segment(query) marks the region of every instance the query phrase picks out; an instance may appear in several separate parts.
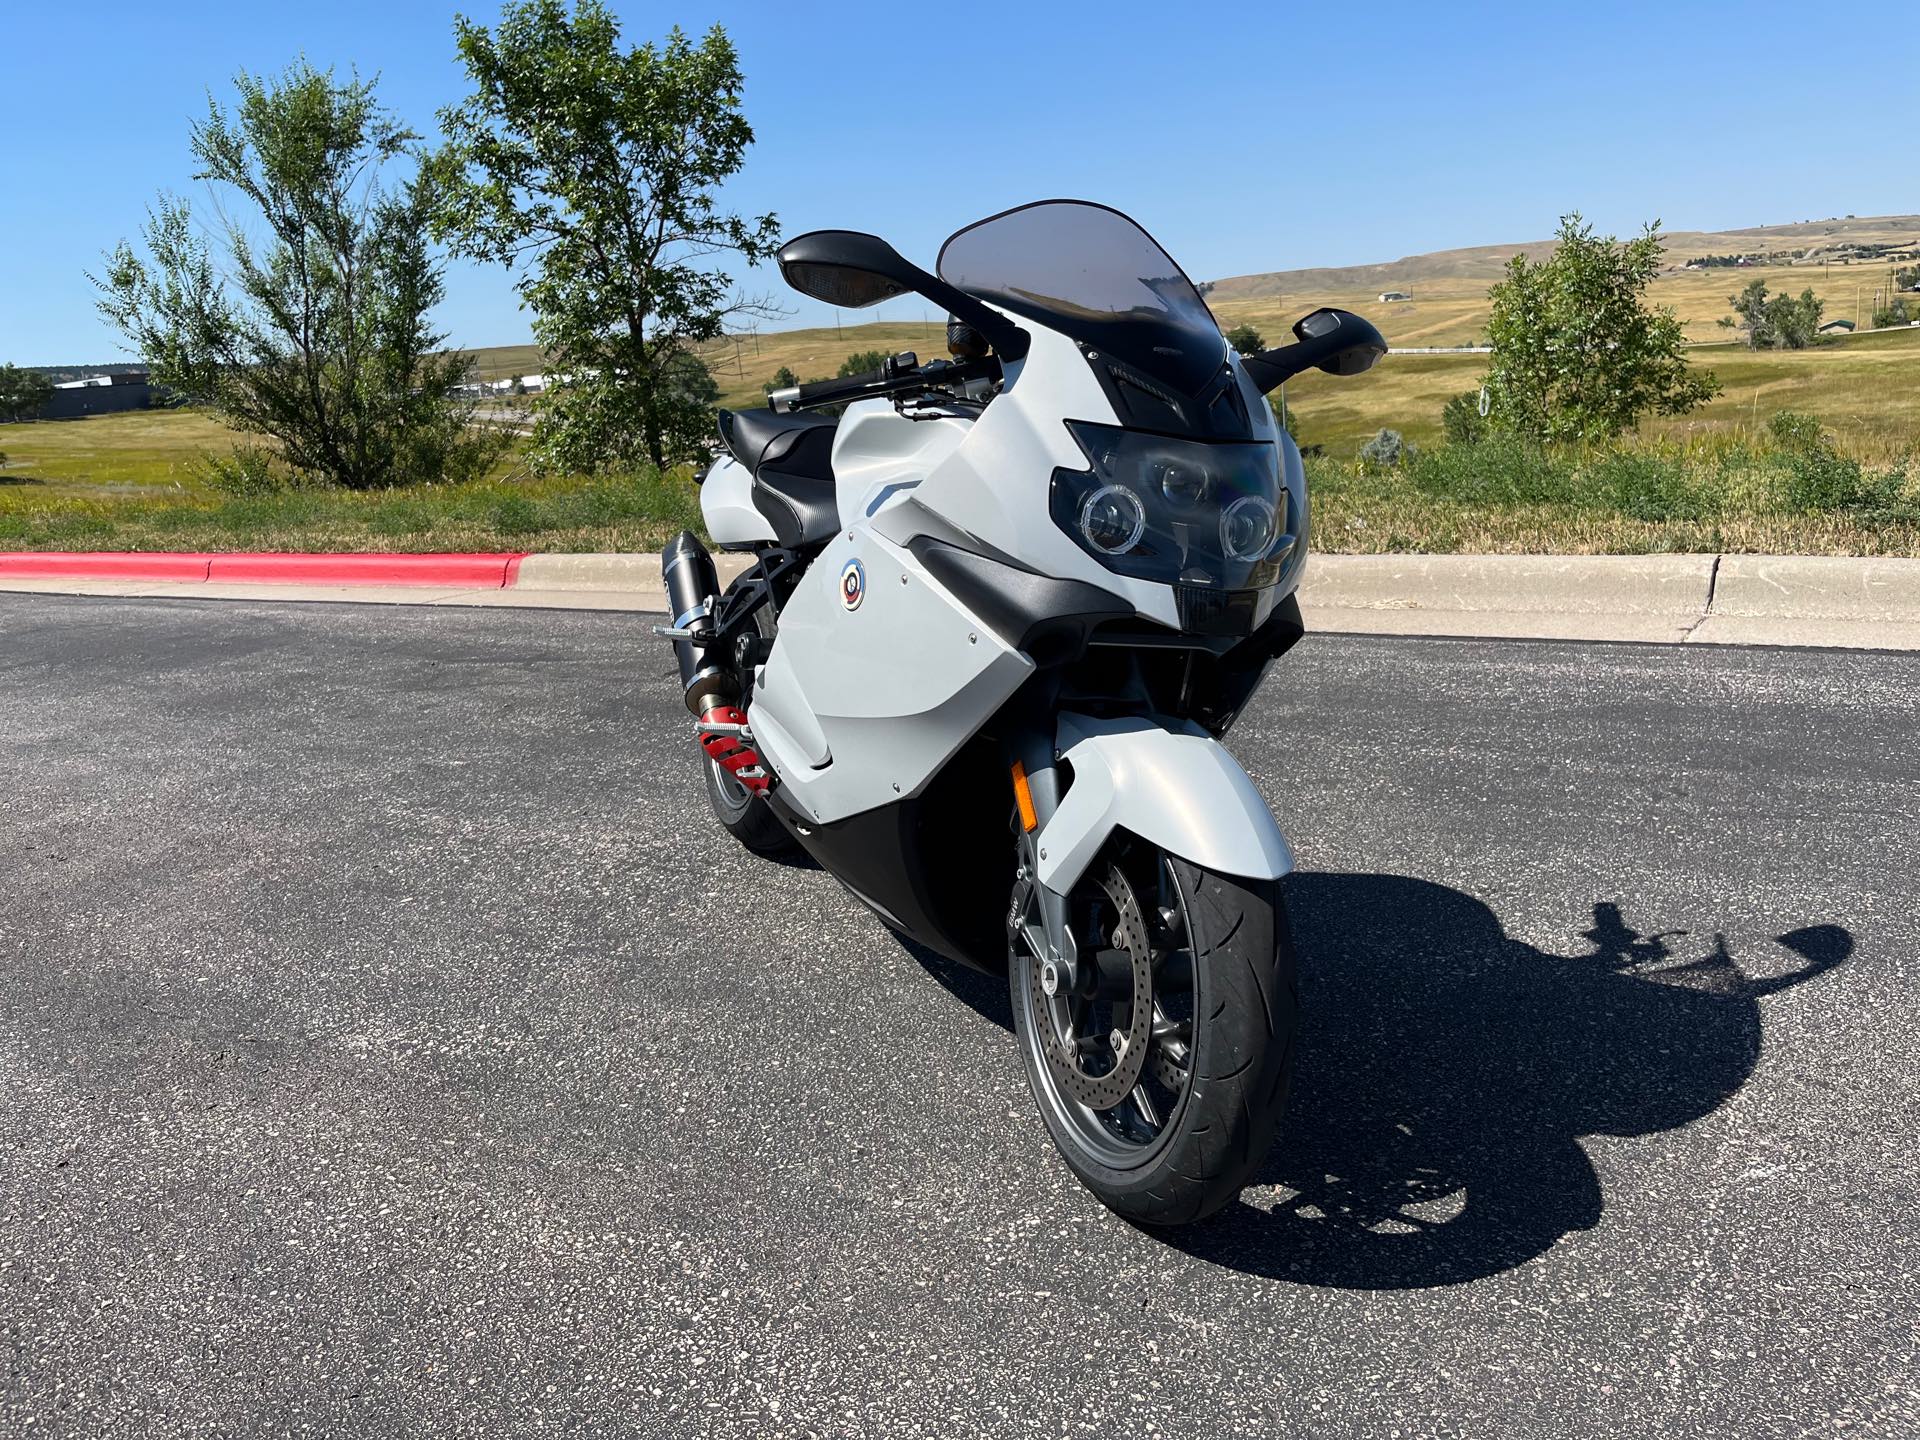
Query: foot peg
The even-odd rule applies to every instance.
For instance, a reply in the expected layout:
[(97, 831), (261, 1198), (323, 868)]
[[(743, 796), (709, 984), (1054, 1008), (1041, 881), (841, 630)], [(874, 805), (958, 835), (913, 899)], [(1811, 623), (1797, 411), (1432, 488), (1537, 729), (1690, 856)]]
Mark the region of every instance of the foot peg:
[(717, 705), (705, 711), (696, 722), (696, 735), (701, 747), (710, 759), (724, 768), (749, 791), (755, 794), (765, 794), (770, 785), (770, 776), (762, 759), (753, 745), (753, 738), (744, 712), (731, 705)]

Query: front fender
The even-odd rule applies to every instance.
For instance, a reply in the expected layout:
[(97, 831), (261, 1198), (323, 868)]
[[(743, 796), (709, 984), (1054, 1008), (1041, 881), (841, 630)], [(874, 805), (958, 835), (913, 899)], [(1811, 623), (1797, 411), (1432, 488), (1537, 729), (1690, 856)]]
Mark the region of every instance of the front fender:
[(1068, 893), (1117, 827), (1189, 862), (1228, 875), (1273, 880), (1293, 870), (1292, 852), (1259, 791), (1231, 754), (1201, 728), (1184, 723), (1175, 728), (1138, 717), (1101, 718), (1066, 712), (1058, 718), (1057, 749), (1072, 771), (1072, 783), (1037, 835), (1039, 882), (1058, 895)]

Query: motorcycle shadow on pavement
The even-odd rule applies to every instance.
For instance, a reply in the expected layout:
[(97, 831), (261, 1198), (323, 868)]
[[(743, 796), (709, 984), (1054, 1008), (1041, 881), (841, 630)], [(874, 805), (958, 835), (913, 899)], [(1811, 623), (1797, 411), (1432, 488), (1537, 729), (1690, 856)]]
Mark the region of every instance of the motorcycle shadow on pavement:
[(1854, 951), (1853, 935), (1835, 924), (1797, 929), (1753, 948), (1768, 976), (1748, 975), (1720, 935), (1639, 934), (1615, 903), (1595, 903), (1584, 954), (1551, 954), (1508, 936), (1495, 912), (1468, 894), (1428, 881), (1385, 874), (1295, 874), (1287, 886), (1300, 969), (1302, 1025), (1295, 1077), (1281, 1133), (1256, 1188), (1211, 1222), (1169, 1238), (1193, 1256), (1268, 1277), (1350, 1289), (1420, 1288), (1486, 1278), (1541, 1255), (1568, 1232), (1597, 1225), (1605, 1202), (1581, 1135), (1644, 1136), (1686, 1125), (1712, 1112), (1746, 1082), (1759, 1057), (1763, 1026), (1759, 1001), (1839, 965)]
[[(1292, 1093), (1272, 1156), (1240, 1203), (1190, 1230), (1155, 1233), (1191, 1256), (1269, 1278), (1350, 1289), (1422, 1288), (1487, 1278), (1541, 1255), (1569, 1232), (1598, 1224), (1605, 1200), (1580, 1136), (1648, 1136), (1707, 1116), (1745, 1083), (1758, 1059), (1763, 1029), (1759, 1001), (1838, 966), (1854, 951), (1853, 935), (1835, 924), (1793, 930), (1748, 957), (1772, 973), (1750, 976), (1720, 936), (1638, 933), (1616, 903), (1595, 903), (1584, 953), (1555, 955), (1508, 936), (1495, 912), (1468, 893), (1397, 874), (1295, 874), (1286, 885), (1300, 967), (1302, 1025)], [(943, 986), (985, 1018), (1011, 1028), (1006, 982), (955, 967), (909, 943), (907, 948)]]

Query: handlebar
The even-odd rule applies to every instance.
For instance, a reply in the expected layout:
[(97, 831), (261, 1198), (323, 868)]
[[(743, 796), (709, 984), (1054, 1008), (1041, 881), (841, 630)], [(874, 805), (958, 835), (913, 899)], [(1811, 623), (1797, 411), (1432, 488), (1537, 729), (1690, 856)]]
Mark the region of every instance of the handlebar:
[(960, 385), (978, 379), (998, 380), (1002, 372), (1000, 361), (992, 356), (955, 362), (935, 361), (923, 366), (911, 364), (896, 367), (891, 363), (882, 370), (840, 379), (813, 382), (771, 391), (768, 395), (768, 407), (781, 414), (869, 398), (892, 396)]

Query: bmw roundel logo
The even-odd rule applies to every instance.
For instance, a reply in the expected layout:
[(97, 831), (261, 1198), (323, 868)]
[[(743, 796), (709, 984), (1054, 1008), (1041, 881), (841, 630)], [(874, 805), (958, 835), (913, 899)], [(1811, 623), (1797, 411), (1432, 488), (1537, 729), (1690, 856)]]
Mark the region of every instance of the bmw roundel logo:
[(839, 582), (840, 595), (844, 608), (850, 612), (859, 608), (864, 598), (866, 587), (865, 570), (858, 558), (849, 560), (841, 572)]

